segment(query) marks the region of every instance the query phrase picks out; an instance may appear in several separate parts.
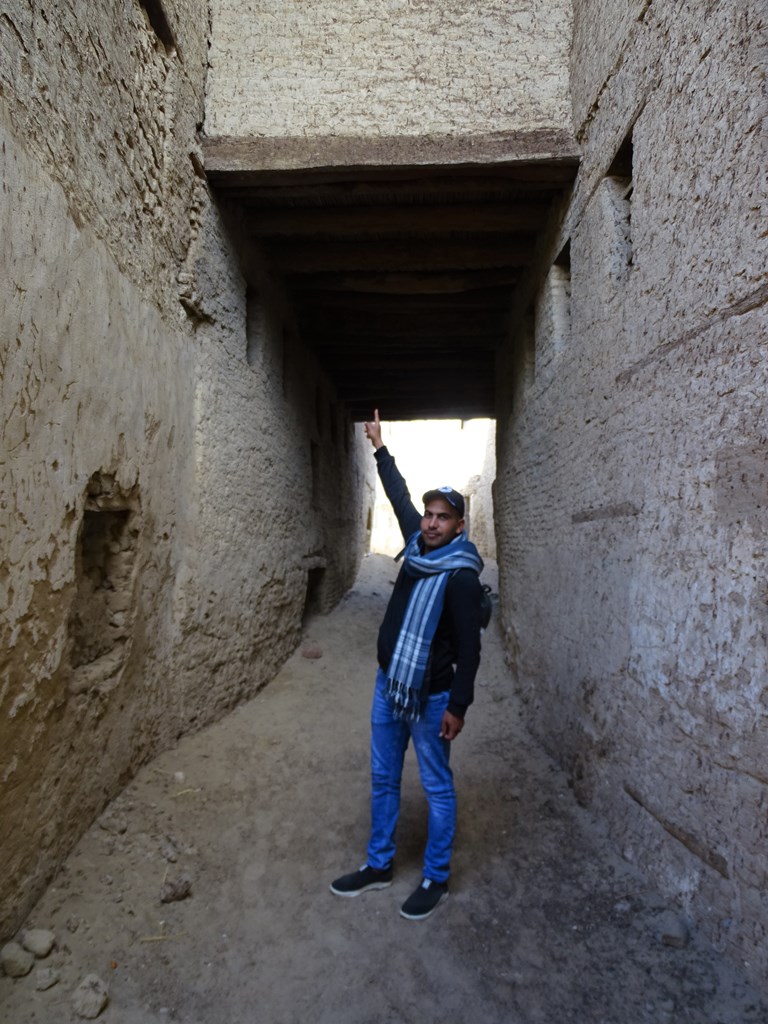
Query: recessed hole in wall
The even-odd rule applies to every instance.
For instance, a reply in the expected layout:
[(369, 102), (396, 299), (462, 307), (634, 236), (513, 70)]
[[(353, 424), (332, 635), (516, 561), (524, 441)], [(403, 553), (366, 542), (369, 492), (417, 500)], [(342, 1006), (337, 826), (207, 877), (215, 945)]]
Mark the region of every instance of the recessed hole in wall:
[(176, 51), (176, 43), (161, 0), (139, 0), (145, 13), (150, 27), (168, 55), (174, 55)]
[(69, 619), (69, 655), (72, 672), (71, 689), (77, 692), (115, 682), (130, 650), (134, 613), (133, 599), (137, 544), (139, 532), (138, 497), (135, 487), (129, 494), (122, 491), (111, 475), (98, 473), (90, 480), (83, 518), (78, 537), (76, 557), (76, 591)]
[(290, 353), (292, 349), (293, 339), (290, 331), (285, 329), (282, 331), (282, 394), (285, 399), (288, 395), (288, 374), (290, 363)]
[(315, 392), (315, 417), (317, 434), (322, 439), (324, 431), (323, 413), (322, 390), (318, 385)]
[(312, 441), (310, 450), (311, 458), (311, 471), (312, 479), (311, 504), (314, 509), (320, 508), (320, 495), (321, 491), (320, 484), (320, 446)]
[(313, 568), (308, 570), (307, 587), (302, 619), (305, 623), (307, 618), (316, 613), (322, 610), (321, 601), (321, 591), (325, 570), (324, 568)]
[(259, 294), (255, 289), (248, 288), (246, 292), (246, 356), (249, 367), (256, 368), (260, 366), (262, 361), (266, 334), (266, 320), (264, 307)]
[(633, 148), (633, 137), (631, 131), (625, 138), (618, 149), (608, 170), (608, 176), (626, 178), (631, 179), (633, 175), (633, 161), (634, 157)]
[(554, 265), (564, 270), (570, 275), (571, 269), (571, 249), (570, 240), (569, 238), (554, 261)]
[(604, 184), (607, 189), (613, 212), (614, 226), (620, 257), (621, 277), (625, 276), (633, 262), (632, 220), (633, 168), (634, 156), (632, 134), (631, 131), (621, 145), (609, 169)]
[(536, 333), (535, 314), (532, 307), (525, 314), (521, 325), (522, 337), (523, 369), (524, 380), (526, 385), (530, 385), (535, 381), (536, 367)]
[(551, 291), (554, 338), (553, 336), (555, 355), (567, 347), (571, 332), (571, 271), (570, 240), (568, 240), (554, 262), (549, 277), (549, 284)]

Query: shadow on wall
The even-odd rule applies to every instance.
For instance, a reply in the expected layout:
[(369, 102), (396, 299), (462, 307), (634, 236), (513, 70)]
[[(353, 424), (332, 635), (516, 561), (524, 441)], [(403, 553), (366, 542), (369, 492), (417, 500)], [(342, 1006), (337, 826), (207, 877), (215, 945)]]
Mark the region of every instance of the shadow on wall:
[[(491, 490), (495, 473), (495, 421), (488, 419), (465, 420), (424, 420), (383, 424), (383, 438), (407, 482), (415, 505), (420, 508), (422, 493), (434, 487), (449, 484), (465, 496), (467, 531), (483, 557), (495, 559), (496, 551)], [(403, 543), (397, 522), (380, 484), (377, 480), (370, 545), (373, 552), (394, 556), (402, 549)]]

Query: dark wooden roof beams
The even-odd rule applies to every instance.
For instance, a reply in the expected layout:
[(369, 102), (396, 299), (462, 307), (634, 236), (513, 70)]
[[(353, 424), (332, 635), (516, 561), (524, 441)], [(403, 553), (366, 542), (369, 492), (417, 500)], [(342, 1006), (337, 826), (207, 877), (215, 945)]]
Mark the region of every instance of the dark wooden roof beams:
[[(319, 141), (278, 140), (210, 140), (206, 147), (206, 170), (218, 193), (235, 205), (244, 235), (257, 245), (271, 274), (280, 278), (291, 302), (299, 335), (329, 372), (353, 419), (368, 417), (376, 404), (389, 419), (433, 416), (463, 418), (494, 415), (494, 370), (496, 350), (506, 342), (507, 314), (516, 283), (532, 259), (536, 238), (548, 222), (552, 200), (573, 181), (578, 160), (571, 140), (554, 132), (516, 136), (517, 156), (494, 137), (486, 146), (473, 140), (389, 140), (396, 157), (411, 154), (415, 162), (374, 163), (369, 149), (388, 151), (380, 140), (335, 140), (325, 149)], [(357, 154), (357, 164), (343, 162)]]

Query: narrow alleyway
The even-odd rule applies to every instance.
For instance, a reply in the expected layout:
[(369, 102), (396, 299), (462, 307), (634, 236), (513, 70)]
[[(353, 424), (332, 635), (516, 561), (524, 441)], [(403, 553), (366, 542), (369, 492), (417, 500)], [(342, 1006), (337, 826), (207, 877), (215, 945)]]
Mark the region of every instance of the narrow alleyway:
[[(186, 739), (139, 773), (83, 839), (27, 924), (55, 930), (58, 947), (37, 966), (57, 968), (61, 981), (46, 991), (35, 990), (36, 970), (19, 979), (0, 978), (0, 1019), (6, 1024), (55, 1024), (73, 1019), (72, 991), (86, 974), (95, 973), (109, 984), (110, 1000), (100, 1019), (113, 1024), (426, 1024), (434, 1022), (493, 1024), (765, 1024), (768, 1011), (718, 954), (695, 935), (682, 949), (661, 942), (660, 933), (675, 908), (652, 891), (610, 848), (590, 816), (574, 802), (563, 776), (524, 734), (493, 623), (485, 639), (477, 702), (454, 750), (460, 805), (460, 832), (450, 899), (425, 923), (401, 919), (397, 909), (419, 879), (424, 816), (415, 763), (408, 757), (396, 882), (387, 890), (344, 900), (329, 894), (328, 881), (363, 862), (367, 824), (367, 719), (376, 631), (395, 569), (385, 556), (368, 556), (355, 588), (331, 615), (311, 621), (304, 642), (271, 685), (220, 723)], [(161, 903), (161, 890), (189, 877), (192, 891), (182, 900)]]

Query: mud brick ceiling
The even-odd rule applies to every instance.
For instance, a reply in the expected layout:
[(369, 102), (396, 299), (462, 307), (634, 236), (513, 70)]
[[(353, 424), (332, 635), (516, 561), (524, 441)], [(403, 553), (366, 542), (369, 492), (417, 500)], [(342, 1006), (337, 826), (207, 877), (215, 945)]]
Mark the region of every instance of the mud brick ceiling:
[(555, 131), (527, 131), (470, 140), (382, 140), (214, 138), (205, 143), (206, 174), (220, 197), (236, 205), (244, 236), (260, 245), (270, 274), (284, 285), (295, 315), (299, 334), (331, 375), (352, 419), (365, 419), (379, 405), (389, 419), (494, 417), (495, 354), (507, 337), (507, 320), (514, 290), (534, 256), (537, 238), (548, 224), (552, 207), (574, 180), (579, 158), (570, 135)]

